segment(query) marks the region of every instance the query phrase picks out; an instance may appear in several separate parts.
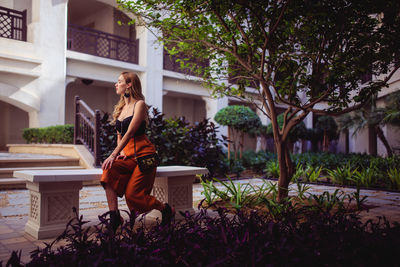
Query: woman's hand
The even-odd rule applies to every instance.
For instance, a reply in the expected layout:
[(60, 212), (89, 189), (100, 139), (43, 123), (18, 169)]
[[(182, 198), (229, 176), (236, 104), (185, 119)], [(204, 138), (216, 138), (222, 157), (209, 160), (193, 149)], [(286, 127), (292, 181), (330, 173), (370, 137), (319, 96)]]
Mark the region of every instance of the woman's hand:
[(110, 168), (111, 168), (111, 167), (114, 162), (116, 158), (115, 156), (111, 154), (103, 163), (102, 166), (102, 170), (106, 170)]
[(121, 154), (116, 157), (117, 160), (121, 159), (124, 160), (128, 158), (126, 157), (128, 156), (124, 155)]

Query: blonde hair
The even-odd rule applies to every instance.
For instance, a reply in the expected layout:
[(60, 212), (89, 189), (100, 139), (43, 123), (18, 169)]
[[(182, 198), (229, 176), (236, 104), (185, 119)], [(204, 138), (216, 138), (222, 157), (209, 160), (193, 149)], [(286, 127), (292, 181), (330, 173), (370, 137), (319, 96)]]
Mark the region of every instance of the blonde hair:
[[(131, 96), (138, 101), (138, 100), (142, 100), (145, 101), (145, 97), (142, 93), (142, 89), (140, 80), (137, 74), (132, 72), (123, 72), (119, 75), (122, 75), (124, 79), (126, 84), (130, 83), (133, 85), (129, 87), (128, 86), (127, 90), (130, 95)], [(118, 103), (115, 105), (113, 113), (113, 119), (112, 124), (115, 124), (116, 121), (120, 115), (125, 104), (124, 95), (122, 94)]]

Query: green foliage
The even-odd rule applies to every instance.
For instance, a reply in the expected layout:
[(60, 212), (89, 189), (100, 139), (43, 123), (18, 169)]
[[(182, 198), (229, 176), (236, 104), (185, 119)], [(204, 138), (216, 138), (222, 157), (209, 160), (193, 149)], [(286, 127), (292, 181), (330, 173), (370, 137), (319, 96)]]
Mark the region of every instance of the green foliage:
[(252, 150), (248, 150), (243, 152), (243, 155), (241, 160), (243, 167), (247, 169), (247, 170), (251, 170), (258, 173), (262, 173), (266, 165), (266, 162), (277, 159), (276, 158), (276, 154), (275, 154), (271, 152), (266, 152), (262, 151), (256, 152)]
[(389, 177), (390, 181), (390, 188), (395, 190), (399, 190), (400, 188), (400, 173), (399, 169), (395, 168), (390, 168), (387, 172), (387, 176)]
[(27, 128), (23, 129), (22, 137), (26, 140), (27, 143), (36, 143), (59, 144), (73, 144), (73, 137), (74, 129), (73, 125), (67, 124), (65, 125), (61, 125), (53, 126), (38, 128)]
[(245, 169), (245, 168), (243, 165), (241, 160), (227, 159), (226, 157), (225, 161), (227, 162), (228, 168), (228, 172), (231, 173), (235, 174), (237, 178), (239, 178), (241, 174)]
[(346, 199), (350, 199), (350, 196), (343, 191), (339, 189), (336, 189), (332, 194), (327, 191), (324, 192), (320, 195), (311, 195), (308, 200), (310, 204), (313, 208), (319, 209), (320, 211), (328, 213), (332, 211), (333, 208), (338, 208), (339, 210), (344, 208)]
[(363, 169), (360, 171), (355, 171), (353, 176), (352, 177), (348, 177), (348, 180), (351, 181), (357, 185), (358, 188), (361, 185), (365, 187), (373, 187), (375, 186), (378, 175), (377, 171), (374, 167), (370, 166), (370, 167)]
[(327, 170), (328, 176), (332, 181), (333, 183), (341, 185), (346, 185), (350, 182), (348, 181), (353, 181), (356, 179), (354, 178), (357, 173), (357, 169), (352, 169), (352, 166), (349, 164), (346, 165), (341, 167), (337, 167), (336, 169), (331, 170), (329, 169)]
[(231, 203), (233, 207), (239, 209), (249, 201), (249, 194), (252, 187), (247, 184), (242, 185), (240, 182), (234, 183), (228, 175), (228, 182), (221, 181), (216, 178), (213, 179), (218, 182), (223, 186), (225, 187), (228, 196)]
[(320, 134), (326, 134), (330, 140), (339, 138), (338, 137), (338, 126), (336, 122), (333, 118), (332, 116), (321, 116), (317, 118), (317, 123), (316, 121), (315, 127)]
[(266, 166), (265, 170), (264, 170), (266, 174), (267, 175), (274, 178), (279, 178), (280, 174), (279, 163), (276, 161), (269, 161)]
[(224, 108), (218, 111), (214, 117), (215, 121), (221, 125), (228, 126), (240, 131), (247, 132), (254, 128), (258, 128), (261, 124), (260, 120), (256, 113), (246, 106), (238, 105), (232, 105)]
[(356, 201), (357, 209), (360, 211), (363, 205), (366, 201), (367, 200), (367, 196), (361, 196), (360, 189), (359, 185), (358, 187), (357, 185), (356, 191), (351, 193), (350, 197), (350, 201), (354, 199)]
[(306, 181), (313, 182), (317, 182), (319, 179), (321, 174), (322, 168), (320, 167), (312, 168), (314, 167), (308, 167), (304, 173), (304, 177)]
[[(307, 129), (304, 123), (305, 122), (301, 122), (295, 126), (291, 131), (289, 136), (289, 140), (292, 142), (294, 142), (300, 139), (304, 139), (306, 135), (306, 129)], [(277, 116), (277, 121), (280, 129), (284, 128), (283, 127), (284, 121), (284, 114), (282, 113)], [(272, 123), (269, 123), (266, 127), (266, 135), (271, 137), (273, 136)]]
[(301, 183), (299, 179), (297, 179), (295, 180), (296, 190), (295, 188), (298, 197), (302, 200), (306, 198), (305, 195), (305, 193), (311, 189), (311, 186), (310, 186), (305, 183)]
[(221, 139), (217, 136), (218, 128), (215, 124), (206, 119), (191, 126), (183, 117), (178, 118), (164, 119), (164, 115), (155, 108), (153, 108), (147, 129), (147, 135), (150, 141), (155, 145), (161, 160), (161, 165), (184, 165), (205, 167), (209, 170), (210, 175), (219, 174), (226, 174), (228, 167), (225, 161), (225, 155), (222, 150), (226, 144), (226, 139)]

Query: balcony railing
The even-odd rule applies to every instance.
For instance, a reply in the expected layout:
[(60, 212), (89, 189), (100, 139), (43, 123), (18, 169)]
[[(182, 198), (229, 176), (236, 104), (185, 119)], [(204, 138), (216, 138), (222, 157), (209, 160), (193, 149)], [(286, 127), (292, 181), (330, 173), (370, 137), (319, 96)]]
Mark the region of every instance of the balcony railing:
[[(181, 73), (195, 76), (199, 76), (199, 74), (194, 72), (187, 68), (183, 69), (180, 66), (180, 62), (176, 62), (176, 60), (180, 58), (178, 55), (172, 55), (174, 56), (169, 55), (167, 51), (164, 50), (163, 61), (163, 68), (166, 70), (177, 72)], [(196, 63), (198, 66), (203, 67), (208, 67), (209, 65), (209, 60), (203, 61), (196, 59), (191, 59), (191, 61), (189, 62)]]
[(74, 51), (117, 60), (132, 63), (138, 64), (138, 59), (139, 39), (132, 40), (111, 34), (91, 29), (76, 25), (68, 25), (68, 34), (67, 49)]
[(26, 10), (21, 12), (21, 11), (14, 10), (2, 7), (0, 7), (0, 37), (6, 38), (23, 41), (27, 41), (27, 35)]

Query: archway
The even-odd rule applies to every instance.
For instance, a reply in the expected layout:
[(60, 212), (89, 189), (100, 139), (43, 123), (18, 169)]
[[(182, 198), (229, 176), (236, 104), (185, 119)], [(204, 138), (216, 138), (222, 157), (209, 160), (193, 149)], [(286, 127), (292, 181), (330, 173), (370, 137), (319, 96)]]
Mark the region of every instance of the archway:
[(6, 144), (12, 144), (25, 143), (25, 141), (22, 137), (22, 130), (29, 127), (29, 113), (17, 107), (6, 102), (0, 100), (0, 119), (1, 123), (0, 132), (0, 150), (6, 150)]

